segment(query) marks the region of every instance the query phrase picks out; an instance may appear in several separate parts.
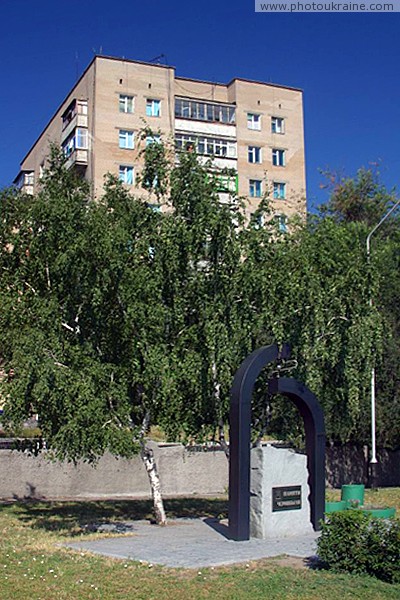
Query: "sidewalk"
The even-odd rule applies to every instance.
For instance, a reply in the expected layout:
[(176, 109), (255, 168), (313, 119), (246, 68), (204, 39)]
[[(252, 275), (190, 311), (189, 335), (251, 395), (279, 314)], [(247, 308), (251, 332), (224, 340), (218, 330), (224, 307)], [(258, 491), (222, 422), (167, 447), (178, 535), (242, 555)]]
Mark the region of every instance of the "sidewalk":
[[(217, 566), (239, 563), (263, 558), (287, 555), (298, 557), (313, 557), (316, 553), (316, 541), (319, 534), (315, 533), (310, 536), (262, 540), (253, 538), (248, 541), (238, 542), (229, 539), (228, 527), (216, 519), (178, 519), (169, 521), (166, 527), (161, 527), (142, 521), (125, 523), (122, 531), (131, 532), (133, 536), (123, 536), (93, 541), (70, 543), (68, 547), (100, 554), (116, 558), (140, 561), (172, 567), (195, 568)], [(121, 527), (111, 525), (101, 527), (101, 531), (121, 531)]]

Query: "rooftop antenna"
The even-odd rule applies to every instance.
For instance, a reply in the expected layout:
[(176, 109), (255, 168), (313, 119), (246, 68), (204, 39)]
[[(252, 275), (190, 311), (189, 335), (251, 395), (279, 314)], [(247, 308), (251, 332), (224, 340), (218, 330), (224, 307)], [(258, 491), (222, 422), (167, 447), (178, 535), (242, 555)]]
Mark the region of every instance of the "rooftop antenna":
[(162, 54), (159, 55), (148, 61), (151, 63), (162, 64), (168, 65), (168, 63), (166, 55), (162, 53)]
[(78, 51), (76, 51), (75, 54), (75, 58), (76, 76), (76, 80), (78, 80), (79, 76), (79, 58)]

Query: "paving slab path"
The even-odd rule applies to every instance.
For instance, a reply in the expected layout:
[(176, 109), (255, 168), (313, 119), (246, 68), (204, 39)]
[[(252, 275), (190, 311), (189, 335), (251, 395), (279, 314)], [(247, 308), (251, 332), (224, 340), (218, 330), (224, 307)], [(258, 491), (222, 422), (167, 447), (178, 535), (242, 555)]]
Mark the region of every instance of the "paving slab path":
[(119, 531), (132, 532), (132, 535), (88, 541), (82, 541), (68, 544), (68, 547), (122, 559), (129, 559), (172, 567), (195, 568), (217, 566), (239, 563), (265, 558), (286, 555), (304, 558), (313, 558), (316, 553), (318, 532), (307, 536), (263, 540), (252, 538), (248, 541), (237, 542), (230, 539), (228, 526), (216, 519), (204, 518), (202, 519), (180, 519), (172, 520), (164, 527), (151, 524), (147, 521), (138, 521), (125, 523), (123, 528), (110, 524), (97, 529), (101, 531)]

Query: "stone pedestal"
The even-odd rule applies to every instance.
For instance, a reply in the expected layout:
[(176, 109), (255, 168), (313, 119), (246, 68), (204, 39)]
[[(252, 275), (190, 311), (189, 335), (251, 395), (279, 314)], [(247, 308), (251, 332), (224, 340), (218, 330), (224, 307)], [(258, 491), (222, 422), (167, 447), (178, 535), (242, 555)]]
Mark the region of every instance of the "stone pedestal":
[(267, 445), (251, 450), (250, 510), (250, 536), (265, 539), (270, 538), (287, 537), (312, 534), (313, 528), (310, 520), (309, 489), (308, 482), (307, 457), (290, 450)]

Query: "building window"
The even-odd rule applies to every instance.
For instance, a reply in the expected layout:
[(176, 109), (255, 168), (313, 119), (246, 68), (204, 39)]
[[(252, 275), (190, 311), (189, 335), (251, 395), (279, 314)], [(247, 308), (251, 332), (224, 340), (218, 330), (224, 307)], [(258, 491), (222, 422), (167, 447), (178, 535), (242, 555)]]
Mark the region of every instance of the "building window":
[(133, 131), (123, 130), (119, 130), (119, 147), (125, 149), (133, 149), (134, 147), (134, 133)]
[(62, 147), (64, 154), (67, 158), (74, 152), (75, 148), (75, 140), (74, 136), (70, 136), (63, 144)]
[(77, 149), (82, 149), (86, 150), (88, 147), (88, 130), (84, 128), (76, 128), (72, 134), (68, 137), (62, 145), (62, 148), (65, 156), (68, 157)]
[(86, 128), (82, 128), (78, 127), (66, 140), (62, 145), (63, 152), (66, 157), (69, 157), (76, 149), (81, 150), (81, 149), (86, 150), (88, 149), (88, 131)]
[(152, 135), (146, 137), (146, 147), (151, 145), (154, 143), (159, 143), (161, 142), (160, 135)]
[(226, 139), (185, 134), (177, 134), (175, 137), (175, 142), (177, 150), (190, 150), (194, 146), (198, 154), (220, 157), (232, 158), (236, 158), (237, 155), (236, 142)]
[(281, 182), (273, 182), (273, 198), (276, 199), (285, 199), (286, 197), (286, 184)]
[(119, 168), (119, 181), (120, 181), (125, 184), (129, 185), (133, 185), (134, 173), (133, 167), (132, 166), (120, 165)]
[(16, 181), (16, 183), (17, 187), (21, 189), (22, 188), (26, 186), (33, 186), (34, 184), (34, 172), (32, 171), (29, 171), (25, 172), (21, 172)]
[(159, 100), (151, 99), (147, 99), (146, 106), (146, 116), (155, 117), (160, 117), (161, 101)]
[(78, 149), (88, 149), (88, 130), (84, 128), (79, 128), (79, 126), (76, 130), (76, 142), (75, 147)]
[(276, 133), (283, 134), (284, 132), (284, 119), (279, 117), (271, 117), (271, 129), (272, 133)]
[(248, 149), (248, 162), (251, 163), (261, 163), (261, 148), (256, 146), (249, 146)]
[(262, 182), (263, 181), (259, 180), (250, 179), (249, 182), (249, 193), (250, 197), (261, 197), (262, 191)]
[(281, 215), (283, 214), (279, 215), (275, 215), (275, 217), (274, 218), (277, 224), (279, 231), (285, 233), (287, 232), (287, 219), (286, 215)]
[(132, 96), (119, 94), (119, 111), (125, 113), (133, 113), (134, 111), (134, 97)]
[(77, 103), (77, 110), (78, 114), (87, 115), (88, 113), (88, 105), (87, 100), (78, 100)]
[(272, 149), (272, 162), (273, 166), (281, 166), (281, 167), (285, 166), (285, 151), (280, 149)]
[(235, 124), (235, 109), (234, 107), (211, 103), (207, 103), (177, 98), (175, 101), (175, 117), (178, 118), (189, 119), (213, 122), (219, 122), (229, 124)]
[(33, 172), (28, 172), (24, 174), (24, 185), (31, 186), (35, 185), (34, 184), (34, 172), (32, 171)]
[(247, 113), (247, 123), (248, 129), (255, 130), (260, 130), (261, 128), (261, 114)]

